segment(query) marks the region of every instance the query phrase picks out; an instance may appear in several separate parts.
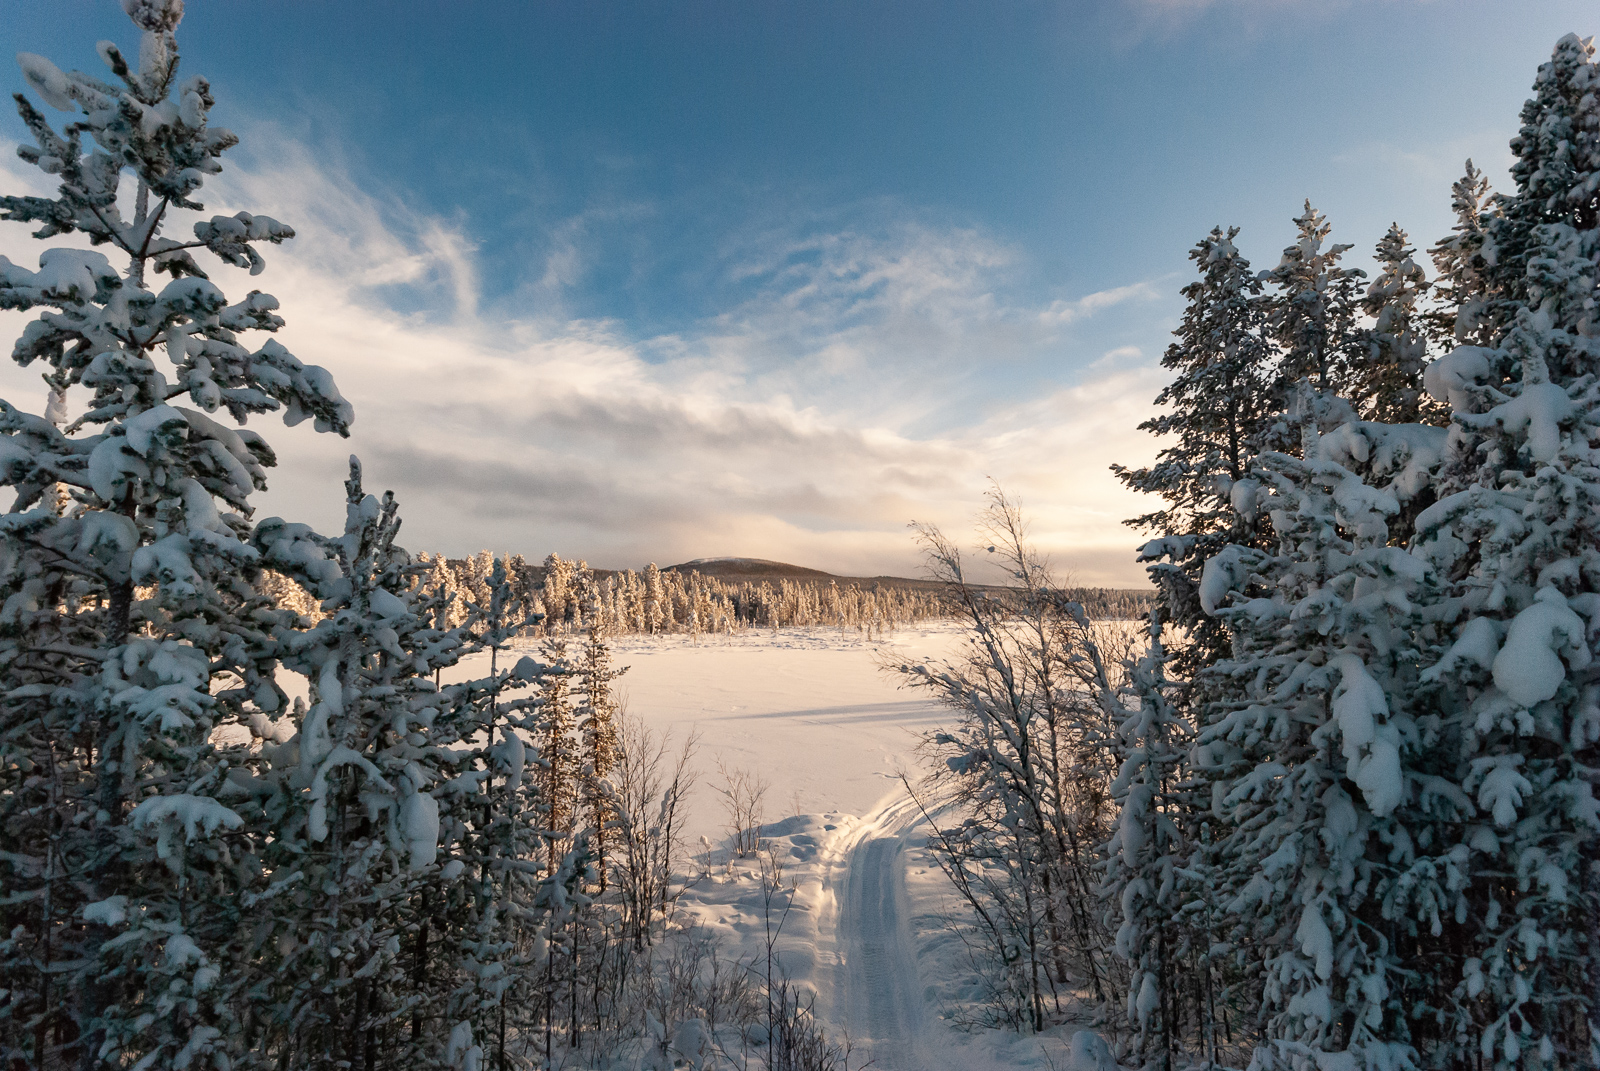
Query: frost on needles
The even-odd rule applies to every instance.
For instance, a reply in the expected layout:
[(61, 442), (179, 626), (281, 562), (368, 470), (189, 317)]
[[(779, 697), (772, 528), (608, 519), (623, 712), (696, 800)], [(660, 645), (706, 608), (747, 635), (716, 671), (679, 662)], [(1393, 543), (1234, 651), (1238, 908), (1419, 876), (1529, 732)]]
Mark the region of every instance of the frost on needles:
[[(1141, 1069), (1248, 1067), (1253, 1071), (1395, 1071), (1600, 1067), (1600, 550), (1600, 74), (1592, 42), (1567, 35), (1539, 71), (1513, 146), (1512, 190), (1494, 195), (1471, 162), (1450, 193), (1456, 224), (1431, 250), (1437, 277), (1429, 280), (1404, 229), (1392, 224), (1376, 244), (1377, 278), (1346, 268), (1327, 219), (1306, 203), (1277, 267), (1252, 274), (1229, 228), (1214, 228), (1189, 252), (1198, 274), (1163, 365), (1173, 374), (1145, 428), (1164, 438), (1154, 465), (1115, 471), (1130, 488), (1161, 496), (1160, 507), (1127, 522), (1151, 535), (1139, 553), (1164, 598), (1139, 652), (1106, 658), (1127, 636), (1055, 626), (1011, 645), (986, 641), (1067, 600), (1025, 582), (973, 615), (974, 658), (916, 676), (946, 693), (955, 726), (929, 735), (929, 789), (948, 788), (955, 818), (936, 831), (934, 854), (971, 910), (996, 988), (991, 1015), (1034, 1030), (1070, 1017), (1050, 1004), (1066, 992), (1094, 1005), (1117, 1058)], [(1098, 855), (1021, 834), (1053, 822), (1098, 840)], [(1048, 759), (1068, 742), (1093, 741), (1060, 770)], [(1021, 995), (1033, 997), (1030, 1019), (1005, 1018)], [(1054, 666), (1061, 669), (1049, 689), (1025, 687)], [(1083, 913), (1082, 889), (1094, 893), (1104, 914)], [(933, 564), (958, 561), (941, 540)]]

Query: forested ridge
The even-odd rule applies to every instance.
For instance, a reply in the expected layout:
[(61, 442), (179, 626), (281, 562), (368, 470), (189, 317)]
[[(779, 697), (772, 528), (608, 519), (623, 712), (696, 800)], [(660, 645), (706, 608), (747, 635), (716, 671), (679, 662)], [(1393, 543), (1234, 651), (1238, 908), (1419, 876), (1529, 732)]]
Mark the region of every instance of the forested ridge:
[[(581, 631), (595, 621), (609, 634), (656, 634), (723, 635), (752, 628), (831, 627), (856, 630), (870, 636), (926, 621), (960, 617), (960, 606), (942, 582), (928, 579), (838, 577), (770, 562), (759, 579), (706, 575), (689, 565), (658, 568), (652, 564), (641, 571), (592, 569), (582, 560), (568, 561), (553, 553), (535, 566), (519, 554), (501, 555), (485, 550), (465, 559), (419, 554), (430, 565), (423, 586), (448, 593), (447, 618), (459, 624), (470, 602), (486, 599), (487, 581), (499, 560), (513, 589), (540, 617), (524, 631), (529, 636)], [(1154, 598), (1148, 590), (1069, 588), (1067, 594), (1097, 619), (1132, 619), (1145, 617)], [(282, 575), (267, 573), (262, 582), (279, 604), (315, 620), (321, 613), (315, 599)]]

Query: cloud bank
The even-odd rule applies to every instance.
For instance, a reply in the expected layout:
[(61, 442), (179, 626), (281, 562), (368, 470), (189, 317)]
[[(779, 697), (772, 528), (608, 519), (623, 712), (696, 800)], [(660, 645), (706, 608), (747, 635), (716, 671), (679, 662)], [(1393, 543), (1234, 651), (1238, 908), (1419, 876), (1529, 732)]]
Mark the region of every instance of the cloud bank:
[[(581, 283), (583, 222), (567, 221), (547, 262), (528, 264), (528, 284), (486, 289), (467, 230), (367, 188), (268, 127), (255, 132), (255, 165), (230, 169), (212, 189), (207, 211), (253, 210), (289, 222), (298, 232), (256, 280), (222, 267), (213, 276), (234, 299), (256, 285), (278, 296), (288, 325), (279, 338), (303, 360), (327, 366), (358, 413), (350, 441), (279, 426), (260, 427), (281, 458), (259, 509), (334, 528), (340, 521), (345, 457), (360, 454), (372, 489), (393, 488), (400, 497), (407, 546), (463, 553), (483, 547), (540, 556), (552, 550), (611, 568), (731, 554), (786, 560), (851, 575), (914, 574), (919, 558), (905, 525), (917, 519), (963, 534), (991, 479), (1022, 499), (1037, 542), (1078, 583), (1129, 585), (1142, 581), (1131, 551), (1138, 539), (1118, 522), (1146, 508), (1113, 480), (1107, 465), (1148, 461), (1154, 444), (1136, 428), (1163, 380), (1152, 354), (1130, 345), (1087, 352), (1068, 334), (1076, 323), (1121, 312), (1148, 320), (1161, 287), (1147, 281), (1029, 304), (1008, 297), (1027, 268), (1017, 251), (976, 230), (882, 213), (850, 227), (768, 221), (732, 230), (714, 270), (735, 300), (686, 329), (648, 337), (622, 323), (566, 320), (512, 297)], [(4, 397), (37, 412), (43, 391), (34, 373), (11, 366), (0, 377)], [(0, 252), (31, 267), (40, 249), (16, 226), (0, 232)], [(8, 193), (39, 189), (38, 177), (8, 160), (0, 177)], [(21, 317), (6, 313), (1, 326), (14, 335)]]

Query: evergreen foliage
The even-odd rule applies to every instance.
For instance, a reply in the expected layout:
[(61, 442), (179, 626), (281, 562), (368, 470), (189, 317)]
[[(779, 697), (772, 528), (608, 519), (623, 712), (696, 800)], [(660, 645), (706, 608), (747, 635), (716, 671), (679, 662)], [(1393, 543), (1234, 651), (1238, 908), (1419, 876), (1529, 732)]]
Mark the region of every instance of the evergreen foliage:
[(1270, 349), (1262, 330), (1268, 310), (1260, 282), (1233, 243), (1239, 230), (1216, 228), (1188, 253), (1203, 276), (1181, 290), (1189, 304), (1161, 363), (1176, 374), (1155, 400), (1168, 410), (1141, 423), (1140, 429), (1176, 440), (1161, 450), (1154, 466), (1135, 470), (1112, 466), (1119, 479), (1133, 490), (1161, 495), (1163, 508), (1127, 521), (1128, 525), (1164, 536), (1141, 550), (1143, 560), (1169, 559), (1152, 566), (1150, 573), (1166, 602), (1168, 618), (1190, 631), (1191, 649), (1180, 655), (1180, 665), (1203, 664), (1219, 656), (1227, 637), (1201, 610), (1196, 596), (1202, 564), (1224, 544), (1249, 540), (1229, 502), (1233, 485), (1244, 478), (1276, 411), (1272, 407)]
[[(1152, 1066), (1225, 1055), (1214, 1030), (1245, 1026), (1253, 1068), (1592, 1067), (1600, 1058), (1600, 808), (1594, 797), (1600, 733), (1593, 683), (1595, 621), (1600, 620), (1596, 383), (1600, 246), (1600, 75), (1590, 43), (1567, 36), (1540, 71), (1514, 147), (1513, 189), (1492, 199), (1472, 164), (1452, 190), (1456, 228), (1432, 249), (1440, 277), (1432, 296), (1403, 231), (1393, 226), (1378, 245), (1379, 276), (1365, 296), (1366, 326), (1354, 321), (1353, 281), (1315, 212), (1299, 218), (1300, 237), (1273, 274), (1276, 426), (1229, 496), (1237, 530), (1258, 535), (1211, 551), (1194, 590), (1200, 608), (1226, 630), (1216, 657), (1180, 684), (1165, 681), (1160, 634), (1128, 677), (1137, 706), (1118, 738), (1120, 824), (1107, 846), (1108, 892), (1130, 966), (1128, 1052)], [(1210, 950), (1187, 963), (1217, 1001), (1175, 999), (1172, 946)], [(1154, 548), (1163, 555), (1193, 536), (1180, 528)], [(1177, 750), (1170, 741), (1191, 725), (1193, 746)], [(1443, 354), (1425, 361), (1429, 336)], [(1189, 432), (1181, 413), (1166, 430)]]
[(1485, 345), (1493, 342), (1494, 309), (1499, 296), (1491, 279), (1490, 253), (1486, 256), (1486, 224), (1495, 207), (1489, 199), (1488, 182), (1468, 159), (1463, 177), (1453, 185), (1451, 206), (1456, 219), (1451, 234), (1442, 239), (1429, 251), (1437, 271), (1434, 287), (1435, 306), (1428, 316), (1431, 336), (1443, 351), (1461, 343)]
[(1275, 286), (1269, 305), (1266, 330), (1276, 349), (1272, 397), (1277, 412), (1286, 412), (1301, 380), (1309, 380), (1318, 391), (1350, 396), (1357, 365), (1361, 360), (1356, 325), (1361, 306), (1360, 282), (1365, 272), (1340, 266), (1344, 254), (1353, 247), (1348, 244), (1326, 244), (1332, 229), (1326, 218), (1306, 201), (1303, 214), (1293, 220), (1298, 230), (1296, 241), (1284, 249), (1279, 265), (1261, 276)]
[(1366, 333), (1366, 353), (1352, 370), (1351, 397), (1358, 411), (1369, 420), (1391, 424), (1446, 423), (1447, 415), (1422, 389), (1422, 373), (1428, 359), (1428, 330), (1423, 302), (1431, 286), (1422, 268), (1417, 264), (1406, 233), (1395, 223), (1378, 242), (1374, 255), (1380, 272), (1368, 289), (1362, 308), (1372, 322)]
[(1131, 1032), (1128, 1054), (1147, 1067), (1169, 1071), (1183, 1058), (1186, 1034), (1197, 1037), (1199, 1054), (1214, 1064), (1219, 1057), (1220, 1027), (1216, 1021), (1216, 973), (1210, 963), (1211, 891), (1194, 880), (1199, 841), (1192, 787), (1186, 780), (1186, 754), (1193, 741), (1193, 729), (1177, 709), (1173, 683), (1167, 678), (1160, 615), (1152, 615), (1147, 649), (1129, 666), (1122, 692), (1132, 703), (1109, 745), (1120, 766), (1108, 790), (1119, 814), (1105, 849), (1105, 881), (1098, 891), (1110, 905), (1115, 928), (1114, 955), (1129, 965), (1125, 1018)]
[(128, 259), (120, 270), (101, 253), (56, 245), (40, 254), (38, 272), (0, 258), (0, 308), (39, 312), (13, 347), (19, 364), (43, 363), (51, 397), (43, 417), (0, 401), (4, 482), (18, 493), (0, 528), (0, 667), (7, 681), (0, 802), (9, 811), (0, 856), (6, 930), (0, 955), (11, 992), (0, 1019), (9, 1060), (222, 1060), (240, 1044), (231, 967), (242, 953), (238, 906), (263, 876), (261, 847), (225, 799), (241, 771), (214, 740), (222, 727), (258, 728), (287, 705), (274, 676), (288, 621), (251, 583), (278, 539), (250, 521), (250, 502), (276, 457), (265, 439), (242, 426), (249, 415), (282, 411), (285, 421), (346, 435), (353, 413), (324, 369), (304, 365), (276, 341), (246, 342), (283, 325), (274, 299), (258, 290), (231, 304), (193, 256), (199, 250), (256, 275), (265, 267), (258, 246), (290, 239), (293, 230), (264, 215), (200, 218), (186, 240), (166, 235), (182, 214), (203, 212), (198, 189), (237, 138), (208, 121), (213, 100), (205, 78), (178, 79), (177, 27), (183, 5), (171, 0), (128, 5), (142, 36), (137, 65), (108, 42), (99, 47), (113, 81), (61, 71), (41, 56), (19, 56), (28, 84), (52, 109), (76, 113), (61, 133), (21, 94), (17, 107), (33, 138), (18, 154), (60, 181), (56, 197), (0, 197), (0, 219), (34, 224), (39, 239), (78, 233)]
[[(141, 38), (137, 65), (103, 42), (108, 81), (19, 56), (33, 94), (72, 119), (59, 131), (26, 95), (16, 101), (33, 139), (19, 154), (60, 182), (55, 197), (0, 197), (0, 219), (30, 224), (41, 242), (81, 234), (94, 249), (49, 245), (33, 271), (0, 257), (0, 308), (32, 313), (12, 357), (43, 369), (43, 413), (0, 400), (0, 481), (17, 491), (0, 536), (0, 1062), (42, 1068), (512, 1068), (632, 1058), (659, 1067), (717, 1044), (720, 1007), (740, 1030), (764, 1021), (768, 1069), (834, 1059), (785, 980), (735, 964), (736, 984), (668, 919), (691, 878), (681, 837), (695, 741), (674, 748), (622, 716), (609, 637), (821, 625), (876, 631), (932, 617), (963, 616), (970, 640), (949, 664), (898, 667), (954, 713), (925, 743), (933, 853), (969, 912), (998, 1023), (1037, 1032), (1066, 1017), (1081, 994), (1101, 1005), (1122, 1057), (1152, 1071), (1245, 1063), (1255, 1071), (1597, 1067), (1600, 1053), (1600, 380), (1600, 71), (1591, 41), (1563, 37), (1522, 110), (1510, 191), (1492, 197), (1472, 163), (1451, 191), (1456, 225), (1431, 251), (1439, 277), (1430, 285), (1398, 223), (1380, 239), (1370, 287), (1308, 202), (1277, 268), (1255, 275), (1221, 227), (1189, 251), (1199, 273), (1163, 365), (1174, 374), (1145, 430), (1168, 439), (1153, 466), (1116, 474), (1162, 503), (1130, 523), (1157, 536), (1140, 550), (1163, 597), (1136, 645), (1093, 619), (1146, 607), (1060, 588), (1028, 544), (1017, 504), (994, 491), (980, 533), (1008, 576), (999, 587), (969, 584), (960, 550), (934, 527), (918, 527), (941, 591), (866, 582), (732, 583), (672, 569), (602, 575), (580, 560), (410, 556), (393, 495), (369, 495), (352, 457), (340, 535), (252, 511), (277, 456), (248, 420), (268, 414), (346, 436), (355, 414), (330, 377), (267, 337), (285, 323), (259, 290), (231, 304), (207, 270), (265, 270), (262, 248), (293, 238), (291, 227), (254, 213), (206, 217), (199, 191), (237, 139), (210, 121), (210, 84), (177, 72), (181, 0), (124, 0)], [(762, 870), (768, 910), (783, 890), (775, 871)]]

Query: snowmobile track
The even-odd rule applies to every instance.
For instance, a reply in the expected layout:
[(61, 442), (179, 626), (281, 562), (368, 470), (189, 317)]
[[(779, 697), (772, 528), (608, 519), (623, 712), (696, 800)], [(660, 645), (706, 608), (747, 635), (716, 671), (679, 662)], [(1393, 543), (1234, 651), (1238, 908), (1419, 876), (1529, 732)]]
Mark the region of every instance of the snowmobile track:
[(835, 1021), (848, 1030), (853, 1046), (851, 1067), (866, 1065), (886, 1071), (928, 1071), (945, 1066), (924, 1051), (925, 1010), (905, 892), (903, 851), (909, 832), (921, 817), (908, 799), (900, 798), (863, 823), (859, 838), (845, 853), (833, 880), (839, 907), (835, 943), (839, 957), (839, 994), (843, 1003), (835, 1012)]

